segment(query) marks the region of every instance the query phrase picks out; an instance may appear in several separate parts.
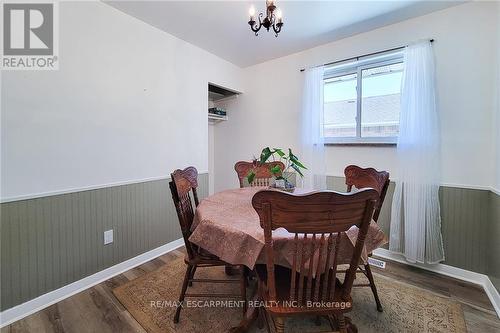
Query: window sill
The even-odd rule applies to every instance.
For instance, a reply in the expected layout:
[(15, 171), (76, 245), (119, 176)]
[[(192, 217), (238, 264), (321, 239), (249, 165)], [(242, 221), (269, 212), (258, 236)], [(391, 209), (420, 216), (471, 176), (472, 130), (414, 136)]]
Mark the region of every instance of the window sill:
[(328, 146), (345, 146), (372, 147), (396, 147), (398, 143), (391, 143), (385, 142), (387, 143), (380, 142), (376, 143), (364, 142), (340, 142), (336, 143), (326, 143), (323, 145)]
[(393, 147), (397, 146), (398, 137), (324, 137), (324, 145), (343, 146), (370, 146)]

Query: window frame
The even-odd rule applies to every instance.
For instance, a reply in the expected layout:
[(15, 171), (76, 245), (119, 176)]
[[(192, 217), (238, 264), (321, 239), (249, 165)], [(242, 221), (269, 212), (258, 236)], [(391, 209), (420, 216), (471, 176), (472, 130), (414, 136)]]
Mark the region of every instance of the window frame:
[(325, 144), (337, 145), (397, 145), (398, 136), (384, 137), (361, 137), (362, 111), (362, 71), (368, 69), (402, 63), (404, 64), (403, 52), (399, 51), (388, 54), (384, 54), (368, 58), (370, 59), (359, 59), (350, 65), (342, 67), (336, 70), (334, 68), (330, 70), (326, 69), (323, 78), (323, 83), (324, 85), (326, 80), (340, 76), (356, 74), (356, 91), (357, 95), (356, 102), (357, 113), (356, 114), (356, 137), (323, 137)]

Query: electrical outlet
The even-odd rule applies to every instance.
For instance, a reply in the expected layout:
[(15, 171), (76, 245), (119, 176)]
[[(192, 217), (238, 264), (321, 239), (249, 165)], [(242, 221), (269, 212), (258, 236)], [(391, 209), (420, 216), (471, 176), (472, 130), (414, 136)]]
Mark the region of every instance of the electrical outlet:
[(368, 259), (368, 263), (373, 266), (376, 267), (383, 269), (385, 269), (386, 265), (386, 262), (381, 260), (370, 257)]
[(104, 245), (106, 245), (112, 243), (113, 243), (113, 230), (106, 230), (108, 231), (104, 231)]

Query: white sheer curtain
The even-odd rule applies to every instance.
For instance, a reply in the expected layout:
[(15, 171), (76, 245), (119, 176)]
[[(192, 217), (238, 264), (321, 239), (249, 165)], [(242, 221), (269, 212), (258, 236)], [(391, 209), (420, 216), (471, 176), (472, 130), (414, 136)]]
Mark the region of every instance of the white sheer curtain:
[(326, 189), (325, 160), (323, 130), (323, 78), (324, 68), (321, 66), (304, 70), (305, 71), (302, 112), (301, 117), (301, 134), (302, 154), (300, 157), (308, 169), (304, 173), (303, 187), (314, 189)]
[(440, 147), (439, 120), (436, 105), (435, 67), (432, 47), (429, 41), (415, 43), (406, 47), (404, 57), (405, 64), (401, 92), (401, 102), (400, 129), (397, 150), (399, 169), (399, 174), (393, 199), (391, 215), (390, 250), (403, 254), (409, 262), (430, 263), (436, 263), (444, 260), (444, 254), (441, 231), (440, 207), (438, 194), (440, 181)]

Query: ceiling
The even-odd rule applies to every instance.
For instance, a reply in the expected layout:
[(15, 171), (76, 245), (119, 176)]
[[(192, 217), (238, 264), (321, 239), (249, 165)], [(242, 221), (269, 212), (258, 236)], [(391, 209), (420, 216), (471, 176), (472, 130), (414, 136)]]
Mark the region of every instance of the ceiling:
[(246, 1), (105, 1), (110, 5), (149, 24), (208, 51), (241, 67), (245, 67), (283, 56), (390, 24), (462, 3), (454, 1), (404, 0), (394, 1), (291, 1), (277, 0), (276, 4), (282, 10), (284, 26), (277, 39), (271, 31), (260, 30), (259, 36), (255, 36), (248, 25), (248, 9), (252, 3), (258, 13), (265, 10), (265, 0), (256, 0), (252, 2)]

